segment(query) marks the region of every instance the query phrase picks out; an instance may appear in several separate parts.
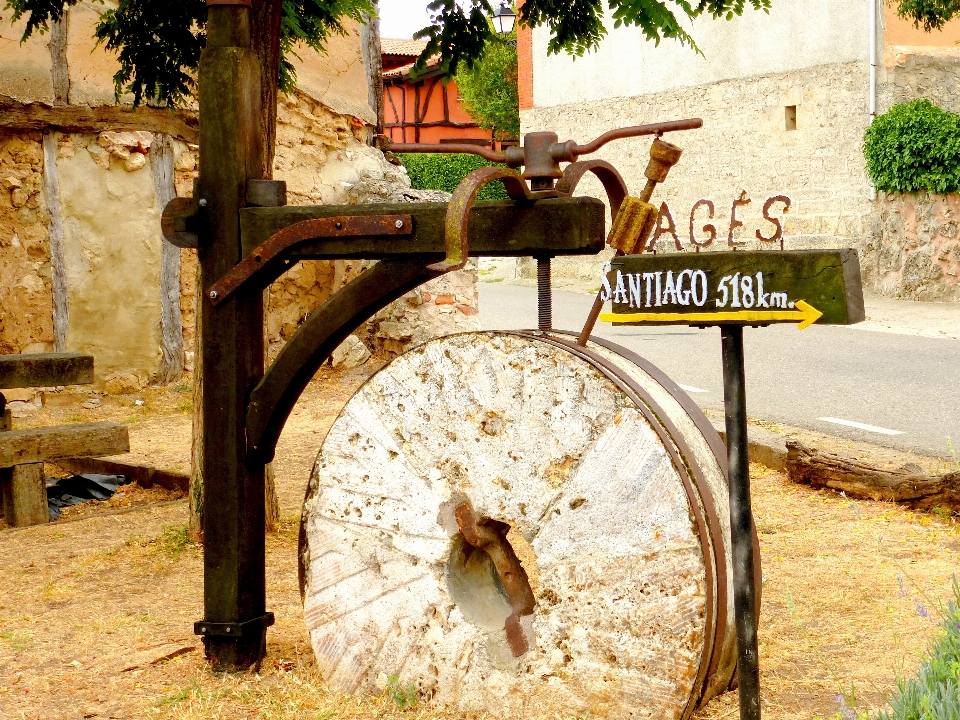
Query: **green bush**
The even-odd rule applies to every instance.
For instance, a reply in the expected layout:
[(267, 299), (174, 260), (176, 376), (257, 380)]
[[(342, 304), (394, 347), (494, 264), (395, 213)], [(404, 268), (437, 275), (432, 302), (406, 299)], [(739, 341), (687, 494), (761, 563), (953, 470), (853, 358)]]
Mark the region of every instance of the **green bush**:
[(955, 720), (960, 717), (960, 611), (957, 604), (960, 600), (960, 589), (954, 576), (954, 601), (950, 602), (941, 622), (943, 633), (934, 640), (927, 657), (914, 678), (898, 681), (898, 690), (889, 702), (890, 708), (880, 711), (876, 720)]
[[(433, 190), (440, 190), (452, 193), (467, 174), (479, 168), (494, 164), (477, 155), (461, 154), (428, 153), (430, 154), (401, 154), (400, 157), (410, 177), (412, 186), (416, 189)], [(481, 189), (477, 197), (478, 200), (494, 200), (509, 199), (502, 182), (494, 181)]]
[(875, 187), (881, 191), (910, 193), (929, 191), (944, 194), (956, 191), (960, 185), (960, 115), (942, 110), (924, 98), (893, 106), (887, 113), (877, 117), (864, 134), (864, 152), (867, 164), (867, 171)]

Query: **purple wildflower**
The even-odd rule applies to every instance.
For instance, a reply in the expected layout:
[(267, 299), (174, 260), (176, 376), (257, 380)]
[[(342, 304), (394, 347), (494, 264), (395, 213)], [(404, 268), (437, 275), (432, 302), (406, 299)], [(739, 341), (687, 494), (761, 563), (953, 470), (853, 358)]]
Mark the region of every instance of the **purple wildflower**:
[(840, 713), (843, 719), (844, 720), (857, 720), (856, 712), (847, 704), (845, 697), (842, 693), (836, 696), (836, 700), (840, 708)]

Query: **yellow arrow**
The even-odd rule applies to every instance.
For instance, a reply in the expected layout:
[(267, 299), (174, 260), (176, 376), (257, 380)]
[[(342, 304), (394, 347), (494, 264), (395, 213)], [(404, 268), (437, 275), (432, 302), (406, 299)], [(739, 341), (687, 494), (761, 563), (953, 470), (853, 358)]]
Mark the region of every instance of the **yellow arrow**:
[(726, 322), (761, 323), (775, 321), (799, 322), (798, 329), (803, 330), (818, 320), (824, 314), (803, 300), (798, 300), (795, 304), (795, 310), (748, 310), (724, 312), (662, 313), (633, 313), (629, 314), (609, 313), (600, 314), (599, 320), (616, 324), (644, 322), (671, 322), (692, 324), (715, 324)]

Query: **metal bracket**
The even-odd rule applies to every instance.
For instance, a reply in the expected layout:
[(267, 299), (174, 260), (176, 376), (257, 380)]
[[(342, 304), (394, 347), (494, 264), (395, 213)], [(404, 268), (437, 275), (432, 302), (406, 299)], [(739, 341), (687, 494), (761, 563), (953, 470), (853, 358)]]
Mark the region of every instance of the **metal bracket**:
[(248, 206), (271, 207), (278, 207), (287, 205), (287, 191), (286, 182), (281, 180), (252, 179), (247, 181), (245, 198)]
[(240, 637), (246, 634), (260, 635), (268, 627), (274, 625), (275, 620), (274, 613), (268, 612), (263, 615), (243, 622), (233, 623), (216, 623), (203, 621), (195, 622), (194, 627), (194, 634), (204, 636)]
[(319, 238), (386, 236), (400, 236), (413, 234), (413, 221), (411, 215), (395, 214), (396, 215), (343, 216), (313, 219), (295, 223), (274, 234), (205, 291), (205, 295), (214, 306), (219, 305), (238, 289), (259, 274), (268, 264), (290, 248), (301, 242)]

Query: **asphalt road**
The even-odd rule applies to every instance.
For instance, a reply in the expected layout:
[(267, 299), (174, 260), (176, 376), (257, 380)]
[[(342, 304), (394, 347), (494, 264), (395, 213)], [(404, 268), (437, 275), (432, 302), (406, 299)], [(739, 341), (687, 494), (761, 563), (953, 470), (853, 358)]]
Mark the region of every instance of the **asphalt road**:
[[(748, 416), (930, 456), (949, 458), (947, 438), (952, 438), (960, 453), (960, 341), (871, 331), (839, 326), (814, 326), (799, 332), (794, 325), (777, 325), (744, 330)], [(616, 327), (599, 322), (594, 333), (635, 351), (655, 363), (688, 392), (702, 408), (723, 412), (720, 329)], [(536, 327), (536, 292), (534, 288), (480, 282), (480, 318), (483, 329), (516, 329)], [(591, 295), (554, 290), (554, 327), (566, 330), (580, 330), (592, 303)], [(843, 424), (837, 421), (867, 425), (872, 430)]]

